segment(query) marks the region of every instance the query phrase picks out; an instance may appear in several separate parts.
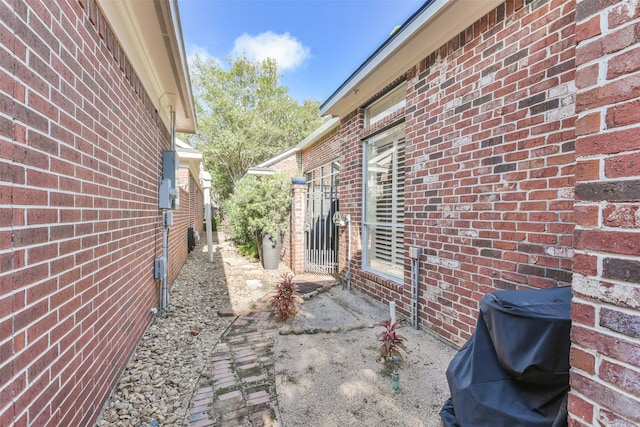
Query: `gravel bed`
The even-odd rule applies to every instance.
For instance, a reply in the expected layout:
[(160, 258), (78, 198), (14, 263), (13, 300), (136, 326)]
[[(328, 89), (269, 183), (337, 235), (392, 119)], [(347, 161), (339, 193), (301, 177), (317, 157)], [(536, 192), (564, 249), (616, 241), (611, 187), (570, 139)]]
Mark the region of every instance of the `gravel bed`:
[[(449, 394), (444, 371), (456, 351), (425, 332), (402, 327), (400, 331), (405, 336), (408, 351), (400, 366), (400, 390), (394, 391), (391, 386), (391, 372), (375, 361), (378, 344), (376, 337), (380, 330), (371, 326), (339, 327), (308, 333), (295, 322), (284, 322), (275, 343), (275, 381), (281, 417), (277, 425), (292, 427), (309, 425), (309, 420), (322, 427), (386, 425), (430, 427), (440, 425), (438, 412)], [(97, 422), (97, 426), (134, 427), (188, 426), (190, 400), (201, 376), (206, 377), (209, 360), (216, 344), (235, 317), (220, 317), (219, 310), (240, 313), (270, 292), (284, 273), (290, 273), (286, 266), (274, 271), (265, 271), (258, 262), (242, 257), (229, 242), (215, 243), (213, 264), (208, 262), (208, 255), (202, 241), (190, 255), (170, 291), (169, 302), (171, 310), (158, 314), (145, 333)], [(315, 322), (328, 315), (332, 321), (349, 320), (332, 310), (331, 301), (318, 298), (321, 310), (315, 313)], [(309, 320), (303, 314), (314, 306), (307, 299), (298, 317), (303, 322)], [(291, 329), (290, 334), (281, 334), (284, 329)], [(357, 303), (361, 308), (367, 304)]]
[(286, 270), (264, 271), (258, 262), (241, 257), (229, 242), (216, 243), (214, 247), (214, 263), (209, 263), (207, 249), (202, 239), (187, 260), (170, 290), (168, 311), (158, 313), (152, 323), (144, 334), (103, 411), (96, 425), (100, 427), (108, 426), (123, 427), (188, 426), (189, 404), (194, 390), (216, 344), (234, 317), (220, 317), (217, 311), (223, 308), (230, 308), (239, 313), (268, 293)]

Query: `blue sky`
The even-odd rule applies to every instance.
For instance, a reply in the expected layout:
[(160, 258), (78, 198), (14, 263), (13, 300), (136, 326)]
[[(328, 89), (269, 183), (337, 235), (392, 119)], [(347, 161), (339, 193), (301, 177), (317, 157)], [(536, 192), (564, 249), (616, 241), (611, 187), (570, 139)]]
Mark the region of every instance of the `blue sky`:
[(403, 23), (423, 4), (424, 0), (178, 0), (183, 34), (187, 55), (199, 54), (216, 58), (226, 67), (228, 63), (227, 58), (243, 52), (251, 59), (262, 60), (266, 55), (277, 60), (282, 77), (281, 83), (289, 88), (289, 94), (299, 101), (309, 98), (323, 102), (388, 38), (394, 27)]

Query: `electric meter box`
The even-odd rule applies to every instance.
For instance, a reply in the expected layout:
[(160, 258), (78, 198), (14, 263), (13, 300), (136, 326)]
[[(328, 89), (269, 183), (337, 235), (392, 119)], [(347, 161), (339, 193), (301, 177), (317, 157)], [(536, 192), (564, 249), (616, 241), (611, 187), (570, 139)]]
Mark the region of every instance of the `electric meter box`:
[(179, 205), (179, 191), (177, 183), (178, 179), (179, 163), (178, 153), (174, 150), (163, 150), (163, 157), (162, 168), (163, 172), (160, 187), (159, 207), (163, 209), (178, 209)]

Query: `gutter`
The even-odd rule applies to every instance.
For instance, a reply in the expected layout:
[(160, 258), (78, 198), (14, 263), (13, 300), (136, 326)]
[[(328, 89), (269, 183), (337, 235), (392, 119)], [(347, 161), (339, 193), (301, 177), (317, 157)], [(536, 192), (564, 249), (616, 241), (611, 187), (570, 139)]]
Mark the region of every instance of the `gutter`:
[(387, 85), (391, 83), (421, 61), (503, 2), (505, 0), (427, 0), (423, 6), (419, 9), (342, 84), (320, 107), (320, 114), (343, 117), (358, 108)]

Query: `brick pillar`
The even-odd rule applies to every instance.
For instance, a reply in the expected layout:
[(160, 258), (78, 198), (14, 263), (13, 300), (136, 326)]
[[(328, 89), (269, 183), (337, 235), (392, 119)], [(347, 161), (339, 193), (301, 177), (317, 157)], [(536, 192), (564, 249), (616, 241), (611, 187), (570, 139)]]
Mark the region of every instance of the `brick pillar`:
[(304, 229), (305, 211), (307, 187), (304, 179), (292, 178), (293, 188), (292, 213), (290, 238), (291, 262), (291, 269), (295, 274), (304, 272)]
[(576, 23), (576, 114), (576, 178), (574, 216), (576, 225), (574, 237), (572, 333), (571, 364), (571, 392), (569, 398), (569, 426), (610, 425), (625, 426), (640, 425), (640, 220), (640, 154), (640, 105), (638, 88), (640, 84), (640, 6), (638, 1), (596, 1), (585, 0), (577, 2)]

